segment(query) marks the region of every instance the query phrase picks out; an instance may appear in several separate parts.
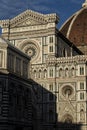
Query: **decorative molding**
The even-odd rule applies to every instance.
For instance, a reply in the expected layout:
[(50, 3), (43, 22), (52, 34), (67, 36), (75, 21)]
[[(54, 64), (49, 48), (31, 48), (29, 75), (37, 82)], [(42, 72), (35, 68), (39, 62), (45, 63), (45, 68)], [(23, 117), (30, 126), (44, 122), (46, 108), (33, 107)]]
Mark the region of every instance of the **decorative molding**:
[(31, 10), (27, 10), (17, 16), (10, 20), (1, 20), (0, 23), (1, 27), (9, 27), (10, 24), (10, 27), (14, 27), (22, 23), (25, 23), (23, 22), (29, 19), (34, 20), (41, 24), (44, 24), (52, 22), (58, 23), (59, 19), (59, 18), (55, 13), (51, 14), (47, 14), (45, 15)]

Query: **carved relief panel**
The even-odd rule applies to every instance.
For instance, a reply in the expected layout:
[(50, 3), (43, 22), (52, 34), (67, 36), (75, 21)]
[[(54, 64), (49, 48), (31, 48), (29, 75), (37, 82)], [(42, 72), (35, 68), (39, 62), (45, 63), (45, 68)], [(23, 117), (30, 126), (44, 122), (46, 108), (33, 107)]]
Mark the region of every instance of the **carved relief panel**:
[[(76, 95), (75, 82), (73, 83), (60, 83), (59, 85), (59, 89), (58, 87), (59, 91), (59, 99), (58, 104), (59, 108), (58, 106), (58, 111), (59, 117), (58, 115), (58, 120), (69, 123), (69, 122), (73, 122), (76, 121), (76, 110), (77, 112), (76, 105)], [(67, 115), (68, 113), (68, 117)]]

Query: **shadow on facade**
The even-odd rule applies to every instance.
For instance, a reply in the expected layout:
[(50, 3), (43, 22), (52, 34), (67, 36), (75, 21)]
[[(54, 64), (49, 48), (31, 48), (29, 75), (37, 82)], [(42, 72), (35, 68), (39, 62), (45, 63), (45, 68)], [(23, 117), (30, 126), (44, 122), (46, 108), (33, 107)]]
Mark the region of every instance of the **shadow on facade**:
[(34, 120), (32, 120), (36, 123), (33, 124), (33, 126), (32, 130), (36, 130), (36, 127), (38, 123), (38, 127), (37, 130), (81, 130), (81, 126), (83, 126), (79, 123), (80, 124), (75, 123), (74, 124), (71, 117), (67, 112), (65, 119), (62, 119), (64, 120), (60, 122), (59, 120), (58, 122), (58, 118), (57, 105), (56, 107), (57, 103), (57, 96), (56, 98), (57, 93), (55, 92), (50, 91), (43, 87), (43, 85), (41, 85), (36, 82), (32, 80), (31, 81), (33, 85), (33, 89), (37, 99), (37, 117), (34, 116)]
[(81, 124), (70, 123), (64, 122), (65, 123), (61, 122), (58, 122), (57, 126), (57, 130), (81, 130)]
[[(57, 108), (56, 103), (57, 105), (57, 96), (56, 98), (57, 93), (55, 92), (49, 91), (45, 88), (39, 84), (32, 80), (31, 81), (33, 85), (33, 89), (35, 93), (37, 100), (37, 115), (36, 122), (35, 119), (34, 117), (34, 122), (35, 122), (39, 123), (38, 124), (38, 130), (81, 130), (80, 127), (81, 129), (81, 124), (73, 124), (72, 121), (71, 117), (67, 114), (67, 116), (64, 122), (58, 122), (58, 117)], [(35, 123), (33, 126), (33, 130), (35, 130), (35, 125), (36, 127)]]
[(81, 125), (73, 124), (71, 119), (68, 114), (67, 117), (64, 123), (62, 122), (58, 122), (58, 116), (56, 102), (57, 104), (56, 92), (53, 92), (49, 91), (39, 84), (32, 80), (27, 81), (17, 77), (13, 75), (6, 75), (0, 74), (0, 104), (2, 107), (1, 106), (0, 117), (0, 130), (81, 130)]

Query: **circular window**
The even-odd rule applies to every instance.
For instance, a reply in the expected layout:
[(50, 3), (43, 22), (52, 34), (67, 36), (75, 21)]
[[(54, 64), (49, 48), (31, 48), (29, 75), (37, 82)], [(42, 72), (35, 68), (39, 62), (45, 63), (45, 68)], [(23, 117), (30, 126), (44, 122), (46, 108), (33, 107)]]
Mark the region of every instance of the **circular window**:
[(70, 86), (64, 86), (62, 89), (62, 93), (64, 97), (70, 97), (73, 93), (73, 88)]
[(36, 49), (32, 47), (30, 47), (26, 50), (25, 54), (26, 53), (31, 57), (33, 57), (36, 53)]
[(39, 56), (39, 52), (40, 52), (39, 48), (36, 44), (32, 43), (27, 43), (24, 47), (23, 49), (26, 54), (32, 59), (30, 60), (34, 59), (33, 60), (37, 58)]

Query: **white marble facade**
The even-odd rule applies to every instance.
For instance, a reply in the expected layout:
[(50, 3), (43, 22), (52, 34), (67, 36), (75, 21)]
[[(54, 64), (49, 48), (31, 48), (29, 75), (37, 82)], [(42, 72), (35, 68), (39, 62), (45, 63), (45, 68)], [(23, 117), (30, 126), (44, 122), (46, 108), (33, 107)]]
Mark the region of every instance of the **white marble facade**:
[[(84, 127), (81, 127), (81, 130), (86, 130), (87, 126), (87, 107), (86, 109), (87, 103), (87, 90), (86, 86), (87, 66), (86, 64), (87, 60), (87, 56), (81, 55), (82, 53), (63, 36), (59, 32), (56, 26), (59, 20), (58, 16), (55, 14), (50, 14), (46, 15), (42, 14), (29, 10), (28, 10), (10, 20), (4, 20), (0, 21), (0, 24), (3, 29), (2, 32), (2, 36), (6, 39), (7, 39), (15, 46), (25, 53), (30, 57), (31, 57), (30, 66), (30, 77), (45, 89), (48, 93), (43, 93), (45, 92), (39, 93), (39, 90), (37, 85), (36, 88), (38, 95), (38, 118), (41, 119), (43, 115), (44, 129), (45, 130), (51, 129), (53, 130), (53, 124), (59, 122), (63, 122), (61, 123), (67, 122), (74, 123), (72, 124), (77, 124), (81, 123)], [(28, 65), (28, 61), (23, 61), (20, 56), (19, 58), (18, 55), (15, 59), (18, 65), (15, 71), (19, 74), (23, 74), (26, 78), (26, 68)], [(11, 56), (9, 53), (9, 66), (11, 70), (15, 69), (10, 66), (14, 63), (14, 51)], [(1, 49), (0, 51), (0, 59), (3, 55)], [(0, 61), (0, 67), (2, 64), (1, 59)], [(47, 124), (50, 127), (46, 127)], [(24, 68), (20, 68), (20, 66), (22, 67)], [(55, 114), (57, 115), (55, 118)], [(41, 100), (39, 99), (42, 98)]]

